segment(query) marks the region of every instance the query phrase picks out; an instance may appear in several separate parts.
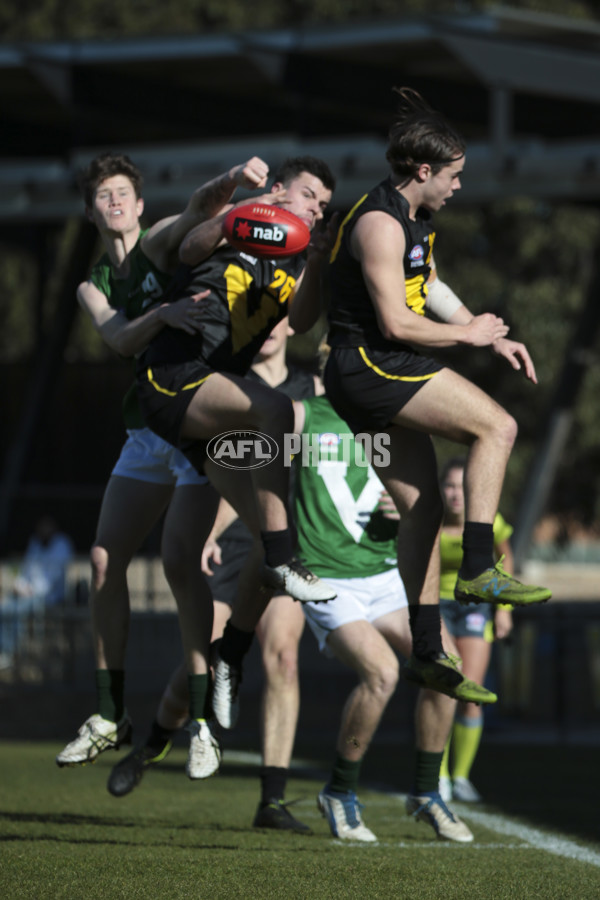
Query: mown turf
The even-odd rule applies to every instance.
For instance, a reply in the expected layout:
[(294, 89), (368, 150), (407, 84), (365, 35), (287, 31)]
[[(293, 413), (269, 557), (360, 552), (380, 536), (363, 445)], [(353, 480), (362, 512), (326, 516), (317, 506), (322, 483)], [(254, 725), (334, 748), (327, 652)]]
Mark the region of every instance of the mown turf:
[[(104, 789), (111, 765), (120, 757), (106, 753), (93, 767), (59, 770), (52, 760), (60, 745), (6, 742), (0, 749), (0, 896), (7, 898), (112, 898), (199, 898), (203, 900), (340, 898), (405, 898), (409, 900), (460, 900), (479, 897), (494, 900), (597, 898), (600, 894), (600, 867), (536, 849), (519, 837), (508, 837), (474, 824), (475, 844), (459, 846), (435, 841), (431, 829), (406, 817), (400, 797), (372, 791), (361, 791), (365, 820), (379, 837), (378, 845), (343, 845), (333, 840), (315, 805), (315, 796), (323, 781), (318, 777), (291, 778), (287, 796), (300, 798), (294, 814), (313, 827), (315, 834), (309, 837), (250, 829), (257, 802), (256, 769), (225, 762), (220, 775), (203, 782), (190, 782), (184, 775), (185, 750), (176, 748), (163, 765), (147, 773), (140, 787), (126, 798), (115, 799)], [(578, 845), (600, 851), (599, 846), (578, 839)], [(463, 806), (460, 812), (469, 823), (469, 811)]]

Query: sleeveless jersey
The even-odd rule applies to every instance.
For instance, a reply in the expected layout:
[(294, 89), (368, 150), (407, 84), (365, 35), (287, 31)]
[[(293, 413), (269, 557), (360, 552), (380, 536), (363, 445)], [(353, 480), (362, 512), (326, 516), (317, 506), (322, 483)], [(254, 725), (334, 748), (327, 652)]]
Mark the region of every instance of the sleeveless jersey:
[[(141, 239), (147, 233), (147, 229), (140, 232), (137, 243), (129, 253), (129, 275), (125, 278), (117, 278), (108, 254), (104, 254), (93, 267), (89, 279), (106, 297), (110, 306), (120, 312), (129, 320), (137, 318), (163, 297), (166, 289), (171, 280), (171, 275), (160, 270), (150, 261), (141, 248)], [(123, 416), (127, 428), (144, 428), (145, 424), (139, 408), (134, 382), (123, 398)]]
[(210, 289), (210, 295), (201, 301), (203, 313), (203, 330), (195, 335), (189, 335), (179, 329), (166, 328), (152, 340), (144, 356), (144, 364), (180, 363), (197, 359), (217, 370), (243, 375), (248, 371), (256, 354), (275, 325), (288, 314), (288, 301), (305, 264), (303, 256), (274, 260), (255, 258), (226, 244), (214, 252), (207, 260), (190, 270), (190, 278), (184, 291), (174, 297), (189, 296), (206, 289)]
[[(442, 530), (440, 541), (441, 571), (440, 576), (440, 598), (454, 600), (454, 590), (463, 556), (462, 535), (449, 535)], [(500, 543), (508, 539), (513, 534), (513, 527), (505, 521), (501, 514), (497, 513), (493, 523), (494, 543)]]
[(385, 339), (379, 329), (373, 304), (362, 273), (361, 265), (350, 253), (350, 237), (358, 219), (367, 212), (383, 211), (398, 221), (404, 230), (406, 245), (404, 256), (406, 303), (414, 312), (423, 315), (435, 233), (432, 225), (430, 212), (422, 208), (418, 209), (415, 221), (410, 218), (408, 201), (394, 187), (389, 177), (359, 200), (340, 225), (335, 244), (330, 256), (329, 277), (331, 294), (329, 312), (330, 331), (328, 341), (331, 346), (350, 347), (365, 345), (375, 348), (398, 350), (399, 342)]
[(335, 412), (325, 395), (304, 401), (306, 416), (302, 438), (311, 444), (304, 466), (299, 453), (296, 458), (295, 518), (298, 534), (298, 556), (317, 576), (341, 578), (365, 577), (386, 571), (396, 566), (396, 541), (397, 523), (387, 519), (377, 509), (383, 486), (375, 472), (366, 462), (363, 448), (355, 443), (346, 423)]

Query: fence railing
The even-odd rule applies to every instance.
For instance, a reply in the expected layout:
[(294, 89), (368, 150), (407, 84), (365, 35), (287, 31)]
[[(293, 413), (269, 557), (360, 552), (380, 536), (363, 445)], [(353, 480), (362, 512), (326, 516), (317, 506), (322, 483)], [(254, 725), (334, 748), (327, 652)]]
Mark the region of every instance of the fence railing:
[[(557, 601), (513, 613), (515, 625), (511, 640), (495, 644), (487, 683), (499, 694), (498, 704), (485, 710), (490, 727), (504, 729), (518, 722), (532, 727), (551, 726), (563, 734), (578, 728), (600, 730), (600, 601)], [(11, 643), (4, 638), (13, 629), (12, 650), (1, 655), (0, 684), (61, 685), (67, 690), (92, 681), (94, 666), (88, 604), (89, 564), (79, 559), (69, 567), (67, 596), (63, 605), (48, 609), (38, 606), (24, 609), (22, 616), (4, 612), (0, 602), (0, 632), (3, 647)], [(158, 560), (136, 559), (129, 571), (132, 617), (127, 655), (127, 690), (161, 690), (170, 673), (181, 657), (181, 643), (175, 606)], [(317, 691), (328, 678), (354, 678), (341, 667), (320, 655), (307, 628), (301, 644), (300, 663), (303, 691)], [(261, 675), (259, 665), (245, 682), (246, 689), (260, 689)], [(401, 700), (415, 691), (401, 682), (398, 693)]]

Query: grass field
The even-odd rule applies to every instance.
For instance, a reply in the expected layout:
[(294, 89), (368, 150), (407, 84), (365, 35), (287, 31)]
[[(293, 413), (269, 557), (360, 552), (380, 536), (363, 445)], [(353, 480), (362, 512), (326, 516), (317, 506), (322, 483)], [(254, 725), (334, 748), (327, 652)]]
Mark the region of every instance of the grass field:
[[(6, 742), (0, 748), (0, 896), (7, 898), (201, 898), (207, 900), (226, 898), (299, 898), (404, 898), (418, 900), (553, 898), (575, 900), (600, 897), (600, 844), (593, 841), (597, 798), (579, 796), (569, 805), (570, 792), (556, 799), (558, 815), (549, 828), (527, 815), (516, 816), (500, 807), (454, 805), (475, 834), (475, 843), (460, 846), (436, 841), (430, 828), (405, 816), (401, 794), (371, 789), (361, 791), (365, 822), (380, 838), (376, 845), (347, 844), (334, 840), (316, 808), (315, 797), (324, 780), (319, 766), (298, 763), (288, 787), (288, 798), (300, 798), (294, 812), (314, 829), (313, 837), (249, 829), (258, 797), (257, 769), (249, 757), (227, 750), (220, 774), (206, 781), (191, 783), (184, 775), (185, 749), (177, 746), (162, 765), (147, 773), (140, 787), (128, 797), (116, 800), (104, 789), (110, 768), (119, 757), (111, 752), (85, 768), (59, 770), (52, 761), (59, 744)], [(540, 765), (540, 749), (523, 754), (522, 778), (530, 777), (529, 806), (536, 812), (532, 794), (539, 793), (538, 814), (553, 805), (546, 792), (545, 802), (531, 767)], [(578, 770), (575, 750), (574, 783), (596, 768), (597, 752), (587, 748)], [(383, 750), (374, 754), (368, 774), (371, 786), (389, 763)], [(595, 812), (583, 829), (577, 811), (587, 804)]]

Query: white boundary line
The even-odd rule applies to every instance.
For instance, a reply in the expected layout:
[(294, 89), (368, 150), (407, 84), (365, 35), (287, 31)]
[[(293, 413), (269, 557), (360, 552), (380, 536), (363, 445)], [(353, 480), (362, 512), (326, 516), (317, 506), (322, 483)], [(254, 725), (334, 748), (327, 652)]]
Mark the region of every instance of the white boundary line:
[(534, 848), (542, 850), (553, 855), (572, 859), (600, 867), (600, 852), (581, 846), (569, 839), (541, 831), (537, 829), (509, 819), (501, 815), (472, 810), (464, 811), (465, 806), (461, 805), (460, 812), (468, 819), (497, 833), (513, 837), (525, 842)]
[[(496, 833), (517, 839), (521, 843), (515, 844), (473, 843), (461, 845), (466, 849), (493, 849), (504, 848), (541, 850), (556, 856), (572, 859), (600, 868), (600, 852), (581, 846), (570, 839), (544, 832), (499, 814), (489, 813), (474, 809), (470, 806), (458, 803), (452, 805), (463, 817)], [(442, 847), (456, 848), (457, 844), (453, 842), (434, 841), (417, 845), (413, 843), (399, 842), (378, 842), (372, 846), (388, 846), (396, 848), (432, 847), (438, 850)], [(226, 750), (224, 755), (226, 761), (260, 765), (261, 759), (260, 754), (241, 751)], [(389, 798), (404, 803), (406, 794), (378, 791), (373, 791), (382, 797)], [(309, 768), (315, 767), (316, 763), (308, 760), (292, 759), (292, 766)], [(365, 843), (344, 841), (342, 845), (366, 847)]]
[[(499, 834), (515, 838), (522, 842), (519, 848), (523, 849), (524, 845), (557, 856), (573, 859), (579, 862), (584, 862), (600, 868), (600, 852), (581, 846), (570, 839), (544, 832), (499, 814), (488, 813), (476, 810), (466, 804), (452, 804), (452, 810), (456, 809), (469, 823), (473, 822)], [(404, 802), (406, 794), (390, 794), (389, 796)], [(479, 847), (484, 848), (486, 844), (464, 844), (465, 848), (472, 847)]]

